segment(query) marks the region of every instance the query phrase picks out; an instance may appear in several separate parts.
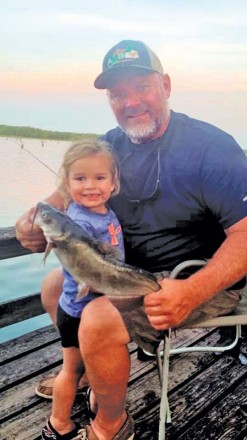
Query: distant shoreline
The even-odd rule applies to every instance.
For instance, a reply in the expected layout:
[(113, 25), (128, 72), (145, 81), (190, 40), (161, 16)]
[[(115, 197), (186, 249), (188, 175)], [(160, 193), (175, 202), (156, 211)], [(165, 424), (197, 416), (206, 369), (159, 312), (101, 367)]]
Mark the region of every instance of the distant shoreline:
[(63, 132), (39, 129), (37, 128), (21, 126), (16, 126), (0, 125), (0, 137), (24, 138), (39, 139), (44, 140), (71, 141), (75, 141), (83, 139), (86, 137), (94, 138), (98, 138), (101, 134), (91, 133), (83, 133)]

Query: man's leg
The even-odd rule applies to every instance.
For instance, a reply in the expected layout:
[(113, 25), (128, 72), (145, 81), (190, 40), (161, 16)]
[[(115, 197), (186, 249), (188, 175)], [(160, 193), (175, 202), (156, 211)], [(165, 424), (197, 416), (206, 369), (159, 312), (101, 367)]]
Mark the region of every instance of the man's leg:
[(208, 319), (215, 318), (219, 316), (223, 316), (230, 313), (238, 306), (244, 291), (244, 289), (238, 289), (236, 290), (225, 290), (220, 292), (216, 295), (192, 311), (190, 315), (183, 321), (179, 327), (188, 327), (191, 325), (195, 325)]
[(79, 331), (79, 339), (80, 347), (88, 378), (96, 399), (98, 406), (97, 416), (92, 423), (92, 427), (99, 440), (108, 440), (114, 437), (126, 420), (126, 415), (125, 406), (127, 386), (130, 369), (130, 359), (127, 345), (130, 341), (129, 335), (125, 327), (120, 314), (108, 299), (104, 295), (94, 300), (87, 305), (83, 311)]

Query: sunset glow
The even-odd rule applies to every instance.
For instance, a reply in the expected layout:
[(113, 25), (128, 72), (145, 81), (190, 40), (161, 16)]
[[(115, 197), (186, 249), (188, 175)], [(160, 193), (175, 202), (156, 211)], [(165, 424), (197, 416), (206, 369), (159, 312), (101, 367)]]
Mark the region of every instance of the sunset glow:
[(112, 0), (86, 2), (77, 0), (22, 0), (12, 0), (11, 2), (3, 1), (0, 5), (2, 23), (0, 31), (0, 123), (12, 125), (27, 125), (56, 130), (64, 127), (67, 131), (96, 132), (101, 133), (115, 126), (115, 121), (108, 106), (104, 91), (94, 90), (93, 81), (101, 70), (102, 60), (108, 49), (122, 39), (138, 39), (144, 41), (158, 54), (166, 72), (171, 76), (172, 86), (171, 105), (174, 109), (211, 122), (239, 137), (242, 142), (247, 142), (243, 113), (247, 112), (247, 37), (246, 32), (247, 18), (247, 2), (243, 0), (224, 0), (201, 2), (193, 0), (171, 2), (160, 0), (153, 2), (146, 1)]

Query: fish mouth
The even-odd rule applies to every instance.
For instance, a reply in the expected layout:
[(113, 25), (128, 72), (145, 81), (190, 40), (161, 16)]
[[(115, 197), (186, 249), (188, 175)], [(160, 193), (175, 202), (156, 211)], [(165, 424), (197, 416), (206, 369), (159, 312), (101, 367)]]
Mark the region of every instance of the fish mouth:
[[(35, 233), (34, 232), (34, 225), (38, 226), (42, 231), (43, 229), (43, 233), (48, 244), (54, 246), (52, 247), (57, 247), (56, 243), (54, 243), (58, 240), (61, 240), (60, 241), (64, 239), (64, 233), (62, 232), (53, 234), (53, 236), (50, 234), (46, 232), (45, 228), (42, 227), (42, 223), (44, 226), (52, 222), (51, 221), (51, 220), (48, 213), (47, 213), (41, 209), (40, 208), (38, 204), (31, 218), (32, 223), (31, 230), (31, 234)], [(36, 219), (39, 214), (40, 219), (38, 219), (36, 223), (35, 221)]]
[[(49, 213), (47, 213), (47, 211), (41, 208), (40, 208), (39, 204), (37, 205), (32, 217), (32, 229), (35, 224), (40, 227), (39, 222), (46, 224), (49, 224), (51, 220), (50, 219)], [(35, 222), (35, 220), (36, 220), (39, 213), (39, 217), (38, 221)]]
[[(37, 205), (35, 210), (33, 214), (32, 214), (30, 218), (31, 222), (31, 240), (32, 242), (32, 238), (34, 235), (34, 229), (35, 221), (40, 210), (39, 209), (38, 205)], [(49, 244), (54, 247), (56, 247), (54, 243), (52, 241), (47, 239), (47, 237), (45, 237), (48, 244)], [(41, 229), (39, 225), (37, 223), (37, 227), (38, 225), (40, 229)]]
[(33, 233), (35, 221), (35, 219), (39, 210), (38, 206), (36, 206), (36, 208), (30, 219), (31, 221), (31, 233)]

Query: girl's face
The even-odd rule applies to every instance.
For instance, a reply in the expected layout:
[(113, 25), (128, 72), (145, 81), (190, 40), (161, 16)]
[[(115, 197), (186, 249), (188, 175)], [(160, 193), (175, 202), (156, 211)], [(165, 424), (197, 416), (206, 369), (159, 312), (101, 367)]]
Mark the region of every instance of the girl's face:
[(91, 210), (98, 213), (106, 213), (107, 209), (105, 205), (115, 187), (114, 187), (112, 174), (111, 174), (109, 158), (103, 154), (100, 153), (92, 155), (76, 160), (70, 167), (67, 180), (67, 189), (74, 202)]

